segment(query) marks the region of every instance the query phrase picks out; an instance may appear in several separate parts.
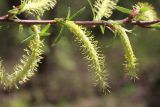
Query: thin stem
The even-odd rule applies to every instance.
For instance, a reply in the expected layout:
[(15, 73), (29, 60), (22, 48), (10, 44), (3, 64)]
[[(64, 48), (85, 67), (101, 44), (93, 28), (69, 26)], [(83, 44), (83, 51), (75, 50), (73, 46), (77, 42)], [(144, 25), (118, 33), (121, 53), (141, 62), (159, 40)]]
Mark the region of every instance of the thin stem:
[[(40, 25), (44, 24), (48, 24), (55, 25), (57, 24), (56, 20), (19, 20), (15, 19), (17, 20), (12, 20), (8, 19), (9, 15), (7, 14), (8, 15), (1, 16), (0, 19), (0, 23), (4, 23), (2, 24), (8, 23), (12, 24), (12, 23), (16, 24), (31, 25), (35, 24), (35, 25), (39, 24), (37, 25), (42, 24)], [(160, 23), (160, 19), (159, 19), (152, 21), (129, 21), (128, 18), (127, 16), (127, 18), (119, 20), (114, 20), (114, 21), (126, 24), (130, 24), (135, 25), (146, 28), (148, 28), (148, 26), (153, 24)], [(101, 21), (74, 21), (74, 23), (76, 23), (78, 25), (89, 26), (91, 27), (103, 25), (110, 27), (113, 25), (108, 21), (103, 21), (103, 20)], [(66, 20), (63, 18), (61, 18), (61, 20)]]

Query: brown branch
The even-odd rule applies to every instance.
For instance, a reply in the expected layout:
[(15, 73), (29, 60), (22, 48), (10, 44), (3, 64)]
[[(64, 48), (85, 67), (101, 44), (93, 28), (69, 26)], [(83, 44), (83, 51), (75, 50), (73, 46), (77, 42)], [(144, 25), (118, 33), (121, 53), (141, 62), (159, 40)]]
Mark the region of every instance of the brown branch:
[(148, 21), (132, 21), (132, 23), (130, 24), (138, 25), (141, 24), (139, 25), (144, 25), (148, 26), (153, 24), (160, 23), (160, 19), (156, 19), (158, 20)]
[(5, 20), (9, 18), (9, 14), (7, 14), (5, 15), (0, 17), (0, 20)]
[[(38, 24), (50, 24), (54, 25), (57, 24), (55, 20), (7, 20), (9, 19), (5, 20), (0, 17), (0, 23), (14, 23), (27, 25)], [(96, 26), (103, 25), (110, 26), (111, 24), (110, 22), (106, 21), (74, 21), (76, 24), (81, 25), (87, 26), (91, 26), (95, 25)], [(122, 22), (128, 24), (139, 25), (137, 26), (143, 25), (147, 26), (158, 23), (160, 22), (160, 19), (152, 21), (137, 21), (125, 22), (122, 20), (114, 20), (121, 23)]]
[[(38, 24), (48, 24), (55, 25), (58, 23), (54, 20), (16, 20), (18, 19), (14, 20), (10, 20), (9, 18), (9, 14), (7, 14), (5, 15), (0, 17), (0, 23), (4, 23), (2, 24), (6, 23), (19, 24), (27, 25)], [(159, 19), (152, 21), (130, 21), (131, 17), (127, 17), (127, 18), (120, 20), (115, 20), (115, 21), (120, 23), (129, 24), (136, 25), (142, 27), (148, 27), (153, 24), (160, 23), (160, 19)], [(103, 21), (103, 20), (101, 21), (74, 21), (75, 23), (79, 25), (90, 26), (97, 26), (102, 25), (110, 27), (113, 25), (108, 21)], [(62, 18), (61, 18), (61, 20), (66, 20)]]
[[(1, 17), (0, 19), (0, 23), (13, 23), (17, 24), (15, 23), (20, 24), (28, 25), (37, 24), (50, 24), (55, 25), (58, 23), (54, 20), (7, 20), (9, 19), (5, 20), (1, 20)], [(90, 26), (97, 25), (95, 26), (102, 25), (106, 25), (107, 26), (111, 24), (112, 23), (110, 23), (107, 21), (74, 21), (75, 23), (79, 25)]]

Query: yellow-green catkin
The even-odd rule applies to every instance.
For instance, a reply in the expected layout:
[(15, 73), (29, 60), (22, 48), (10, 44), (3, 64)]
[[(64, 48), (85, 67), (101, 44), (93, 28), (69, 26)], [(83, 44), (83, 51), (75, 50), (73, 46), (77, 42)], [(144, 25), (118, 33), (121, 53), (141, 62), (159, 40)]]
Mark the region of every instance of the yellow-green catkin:
[(125, 54), (125, 64), (124, 62), (125, 69), (127, 73), (131, 78), (131, 79), (135, 79), (138, 78), (137, 73), (137, 66), (136, 68), (137, 64), (137, 60), (134, 54), (130, 41), (126, 32), (126, 29), (124, 28), (120, 25), (114, 25), (115, 29), (116, 36), (117, 34), (120, 38), (124, 48)]
[(0, 83), (1, 85), (2, 83), (3, 87), (6, 82), (5, 81), (7, 80), (5, 80), (7, 76), (7, 72), (6, 74), (5, 71), (3, 64), (2, 66), (2, 60), (0, 60)]
[(105, 61), (103, 54), (101, 54), (101, 52), (98, 46), (97, 47), (98, 43), (98, 42), (94, 40), (94, 38), (91, 34), (91, 33), (86, 30), (86, 28), (76, 25), (74, 22), (70, 21), (63, 21), (65, 22), (61, 22), (61, 24), (65, 25), (70, 31), (71, 32), (73, 33), (76, 41), (79, 45), (82, 53), (85, 57), (85, 58), (88, 62), (89, 63), (88, 68), (89, 66), (90, 71), (95, 71), (94, 74), (95, 74), (95, 78), (97, 82), (98, 86), (99, 84), (101, 88), (105, 90), (106, 89), (108, 88), (108, 84), (106, 76), (106, 71), (104, 63), (104, 59)]
[(151, 4), (144, 2), (138, 2), (134, 7), (139, 10), (139, 14), (134, 17), (134, 20), (143, 21), (152, 21), (158, 19), (157, 14), (154, 8)]
[(14, 70), (15, 71), (11, 74), (10, 75), (6, 73), (4, 67), (3, 67), (1, 62), (0, 64), (0, 79), (1, 83), (4, 87), (5, 89), (18, 88), (18, 84), (19, 85), (24, 83), (32, 77), (37, 70), (38, 64), (39, 64), (41, 59), (42, 59), (41, 54), (42, 56), (43, 50), (42, 52), (43, 43), (40, 39), (40, 32), (38, 26), (33, 25), (35, 26), (33, 26), (33, 30), (35, 34), (35, 35), (34, 39), (30, 41), (28, 48), (29, 49), (25, 49), (26, 53), (26, 55), (23, 55), (21, 61), (20, 59), (20, 64), (15, 65)]
[(117, 3), (117, 0), (96, 0), (95, 4), (94, 5), (94, 11), (96, 15), (94, 20), (101, 20), (103, 17), (108, 18), (112, 15), (113, 12), (112, 12), (115, 7)]
[(21, 13), (25, 11), (38, 15), (43, 15), (44, 11), (49, 10), (55, 7), (55, 6), (57, 2), (56, 0), (21, 0), (22, 5), (20, 6), (21, 8), (19, 13)]

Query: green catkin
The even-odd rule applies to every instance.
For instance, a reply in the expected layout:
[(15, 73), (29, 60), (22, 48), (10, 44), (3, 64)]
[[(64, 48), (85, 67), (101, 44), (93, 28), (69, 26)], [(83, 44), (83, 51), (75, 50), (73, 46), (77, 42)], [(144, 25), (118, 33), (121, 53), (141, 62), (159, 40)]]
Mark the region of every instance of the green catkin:
[(42, 56), (43, 50), (42, 52), (43, 43), (40, 39), (40, 34), (39, 34), (40, 32), (38, 26), (33, 25), (32, 28), (33, 26), (33, 31), (35, 32), (35, 36), (33, 40), (31, 40), (29, 45), (29, 49), (25, 49), (26, 53), (26, 55), (23, 55), (21, 61), (20, 59), (20, 64), (18, 64), (14, 67), (14, 71), (13, 73), (9, 75), (5, 72), (4, 67), (3, 68), (1, 61), (0, 64), (0, 77), (1, 83), (4, 87), (6, 89), (10, 89), (15, 87), (18, 88), (18, 85), (25, 83), (28, 79), (34, 75), (35, 71), (37, 71), (38, 63), (39, 65), (41, 58), (42, 60), (41, 54)]
[(112, 15), (112, 12), (115, 7), (117, 3), (117, 0), (96, 0), (95, 4), (94, 5), (94, 11), (96, 15), (94, 20), (101, 20), (103, 17), (108, 18)]
[[(20, 59), (20, 64), (15, 65), (14, 70), (13, 68), (14, 72), (12, 74), (8, 74), (5, 70), (4, 65), (3, 67), (2, 62), (0, 59), (0, 81), (1, 85), (6, 89), (17, 88), (19, 87), (17, 86), (24, 83), (32, 77), (37, 70), (39, 64), (41, 59), (42, 59), (41, 54), (42, 56), (43, 50), (42, 52), (43, 43), (40, 39), (40, 27), (35, 25), (32, 25), (32, 31), (33, 31), (35, 36), (33, 40), (31, 40), (29, 44), (28, 49), (25, 49), (26, 55), (23, 55), (21, 61)], [(20, 14), (23, 12), (31, 13), (37, 17), (40, 18), (40, 16), (42, 16), (44, 12), (51, 9), (55, 6), (56, 2), (56, 0), (21, 0), (21, 6), (20, 4), (19, 8), (15, 8), (10, 11), (13, 16), (19, 14)]]
[(5, 70), (2, 64), (2, 60), (0, 60), (0, 82), (3, 86), (6, 82), (5, 83), (6, 79), (5, 76), (6, 78), (8, 74), (4, 72), (6, 71)]
[(144, 2), (138, 2), (135, 6), (135, 8), (139, 10), (139, 14), (134, 17), (134, 20), (143, 21), (152, 21), (158, 19), (157, 14), (154, 8), (151, 4)]
[(89, 64), (89, 66), (88, 66), (91, 71), (96, 71), (94, 72), (95, 74), (95, 78), (97, 82), (98, 86), (99, 84), (102, 89), (107, 89), (108, 87), (108, 83), (106, 81), (106, 75), (104, 63), (104, 57), (101, 53), (98, 46), (97, 47), (98, 42), (94, 40), (94, 38), (91, 34), (91, 33), (86, 30), (86, 28), (76, 25), (75, 23), (71, 21), (66, 21), (62, 22), (56, 21), (59, 22), (61, 24), (66, 26), (74, 35), (76, 41), (79, 45), (82, 53), (85, 57), (86, 61), (87, 60)]
[(44, 11), (49, 10), (55, 7), (56, 3), (57, 3), (56, 0), (21, 0), (22, 5), (20, 6), (23, 8), (21, 8), (19, 13), (21, 13), (25, 11), (38, 15), (43, 15)]
[(116, 30), (115, 29), (115, 34), (119, 36), (124, 47), (125, 55), (125, 60), (126, 60), (124, 65), (125, 67), (125, 69), (127, 73), (131, 78), (131, 79), (135, 79), (139, 77), (137, 77), (137, 71), (136, 73), (137, 69), (136, 68), (137, 64), (137, 60), (132, 49), (132, 47), (130, 41), (126, 32), (126, 29), (119, 25), (114, 25), (114, 26)]

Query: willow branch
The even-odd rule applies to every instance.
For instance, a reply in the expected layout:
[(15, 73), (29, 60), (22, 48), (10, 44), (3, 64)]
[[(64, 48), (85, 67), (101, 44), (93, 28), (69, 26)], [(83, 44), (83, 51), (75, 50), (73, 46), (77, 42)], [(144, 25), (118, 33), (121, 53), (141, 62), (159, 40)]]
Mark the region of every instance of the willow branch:
[[(27, 25), (31, 25), (35, 24), (35, 25), (39, 24), (37, 25), (42, 24), (40, 25), (47, 24), (55, 25), (58, 23), (54, 20), (16, 20), (18, 19), (13, 20), (9, 19), (9, 15), (7, 14), (5, 15), (0, 17), (0, 23), (6, 24), (5, 23), (9, 24), (7, 23), (14, 24), (20, 24)], [(136, 25), (142, 27), (148, 27), (153, 24), (160, 23), (160, 19), (159, 19), (152, 21), (133, 21), (127, 20), (128, 18), (127, 16), (127, 18), (120, 20), (115, 20), (115, 21), (120, 23), (127, 24)], [(110, 27), (112, 26), (110, 22), (109, 21), (105, 21), (101, 20), (103, 21), (74, 21), (74, 23), (78, 24), (76, 25), (91, 26), (97, 26), (102, 25)], [(66, 20), (63, 18), (61, 18), (61, 20)]]

